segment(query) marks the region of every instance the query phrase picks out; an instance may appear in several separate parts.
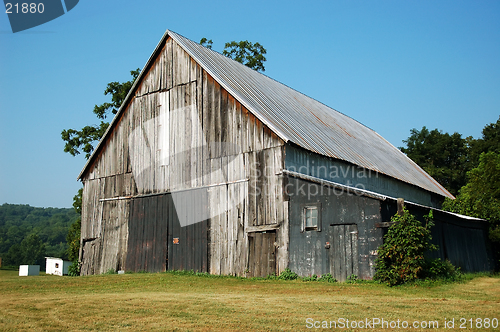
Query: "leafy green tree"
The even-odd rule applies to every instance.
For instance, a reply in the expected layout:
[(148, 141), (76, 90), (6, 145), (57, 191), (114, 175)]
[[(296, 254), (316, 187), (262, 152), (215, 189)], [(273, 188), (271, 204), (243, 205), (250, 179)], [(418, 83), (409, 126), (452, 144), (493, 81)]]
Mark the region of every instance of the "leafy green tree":
[(12, 245), (11, 245), (6, 255), (5, 256), (5, 260), (2, 265), (9, 266), (14, 266), (23, 264), (23, 258), (22, 248), (20, 243), (16, 243)]
[[(257, 71), (265, 72), (264, 62), (267, 60), (264, 55), (268, 52), (266, 50), (259, 42), (253, 43), (246, 40), (238, 42), (235, 41), (227, 42), (222, 53), (223, 55), (243, 64)], [(200, 41), (200, 44), (212, 50), (213, 41), (203, 37)]]
[(79, 218), (71, 225), (67, 235), (68, 251), (68, 259), (73, 262), (78, 260), (79, 256), (80, 241), (81, 225), (81, 218)]
[(479, 157), (484, 152), (491, 152), (500, 153), (500, 117), (496, 123), (487, 124), (483, 129), (481, 138), (475, 139), (471, 137), (463, 138), (458, 132), (451, 135), (435, 129), (430, 132), (425, 126), (420, 130), (412, 129), (410, 137), (406, 140), (402, 140), (407, 146), (399, 148), (403, 152), (420, 166), (454, 195), (456, 196), (461, 188), (467, 184), (467, 172), (476, 167), (480, 162)]
[(443, 205), (443, 208), (449, 211), (484, 219), (490, 220), (495, 222), (500, 221), (500, 154), (492, 152), (480, 154), (480, 161), (477, 167), (468, 172), (468, 183), (460, 189), (459, 194), (455, 200), (447, 199)]
[(100, 121), (100, 125), (89, 125), (84, 127), (80, 130), (71, 129), (63, 130), (61, 134), (62, 138), (65, 142), (64, 152), (67, 152), (74, 156), (75, 156), (84, 151), (86, 159), (88, 159), (92, 153), (95, 143), (99, 141), (106, 131), (109, 125), (109, 122)]
[(208, 40), (208, 39), (204, 37), (204, 38), (201, 39), (200, 42), (201, 45), (209, 49), (212, 49), (213, 42), (212, 40)]
[(82, 202), (83, 188), (80, 188), (78, 191), (77, 196), (76, 194), (73, 198), (73, 207), (75, 211), (78, 215), (81, 215), (82, 209)]
[(454, 195), (458, 193), (459, 189), (466, 184), (466, 172), (471, 169), (469, 157), (469, 148), (468, 144), (470, 138), (466, 139), (462, 138), (461, 134), (455, 133), (451, 135), (447, 133), (443, 133), (437, 129), (430, 131), (424, 126), (421, 130), (413, 129), (409, 138), (402, 141), (407, 145), (399, 149), (416, 163)]
[(471, 152), (470, 155), (473, 163), (473, 167), (476, 167), (479, 163), (479, 158), (482, 153), (491, 152), (500, 153), (500, 116), (496, 123), (491, 123), (485, 126), (482, 131), (482, 138), (475, 140), (471, 140), (469, 144)]
[(245, 65), (250, 68), (255, 70), (264, 72), (265, 68), (263, 63), (267, 60), (264, 55), (268, 52), (266, 50), (259, 42), (253, 43), (246, 40), (238, 42), (234, 41), (226, 43), (223, 53), (226, 56)]

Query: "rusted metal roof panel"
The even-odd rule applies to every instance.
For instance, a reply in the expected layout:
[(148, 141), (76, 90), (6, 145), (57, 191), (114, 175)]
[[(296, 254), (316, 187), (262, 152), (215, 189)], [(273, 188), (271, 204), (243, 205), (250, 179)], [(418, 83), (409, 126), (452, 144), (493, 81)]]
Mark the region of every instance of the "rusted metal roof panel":
[(453, 197), (448, 191), (399, 150), (374, 131), (355, 120), (287, 86), (203, 46), (173, 32), (167, 33), (220, 84), (260, 120), (284, 140), (292, 142), (308, 150), (327, 156), (343, 160), (387, 175), (446, 197)]

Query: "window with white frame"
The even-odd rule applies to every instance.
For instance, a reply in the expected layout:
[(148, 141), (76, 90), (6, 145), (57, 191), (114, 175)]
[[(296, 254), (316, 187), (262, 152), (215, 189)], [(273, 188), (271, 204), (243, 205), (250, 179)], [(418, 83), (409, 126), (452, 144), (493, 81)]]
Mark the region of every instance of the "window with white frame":
[(319, 231), (321, 230), (319, 210), (320, 212), (320, 210), (318, 205), (309, 205), (303, 207), (303, 216), (302, 231), (306, 231), (313, 230)]

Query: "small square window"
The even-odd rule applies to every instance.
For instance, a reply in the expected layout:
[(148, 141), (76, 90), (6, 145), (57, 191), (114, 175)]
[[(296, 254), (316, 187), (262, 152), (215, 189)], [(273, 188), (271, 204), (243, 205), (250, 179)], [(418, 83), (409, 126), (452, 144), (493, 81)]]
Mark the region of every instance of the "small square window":
[(305, 206), (303, 209), (303, 216), (302, 231), (313, 230), (320, 231), (321, 229), (320, 221), (319, 210), (318, 206)]
[(306, 207), (304, 213), (305, 211), (305, 225), (306, 229), (311, 228), (317, 228), (317, 224), (318, 220), (317, 216), (318, 212), (316, 207)]

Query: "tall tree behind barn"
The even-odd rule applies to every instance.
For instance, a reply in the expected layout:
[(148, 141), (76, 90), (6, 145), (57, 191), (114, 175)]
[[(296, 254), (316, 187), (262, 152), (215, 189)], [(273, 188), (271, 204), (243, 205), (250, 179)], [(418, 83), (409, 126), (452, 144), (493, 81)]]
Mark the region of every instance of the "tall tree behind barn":
[(113, 121), (79, 176), (84, 184), (82, 211), (81, 261), (83, 274), (103, 273), (110, 269), (155, 272), (170, 269), (190, 269), (212, 273), (254, 276), (279, 273), (289, 266), (301, 275), (334, 273), (341, 279), (356, 272), (363, 278), (372, 278), (374, 257), (383, 235), (384, 210), (389, 210), (394, 197), (401, 197), (427, 208), (438, 208), (444, 197), (454, 197), (414, 163), (372, 130), (344, 115), (241, 64), (172, 32), (167, 31), (133, 86)]

